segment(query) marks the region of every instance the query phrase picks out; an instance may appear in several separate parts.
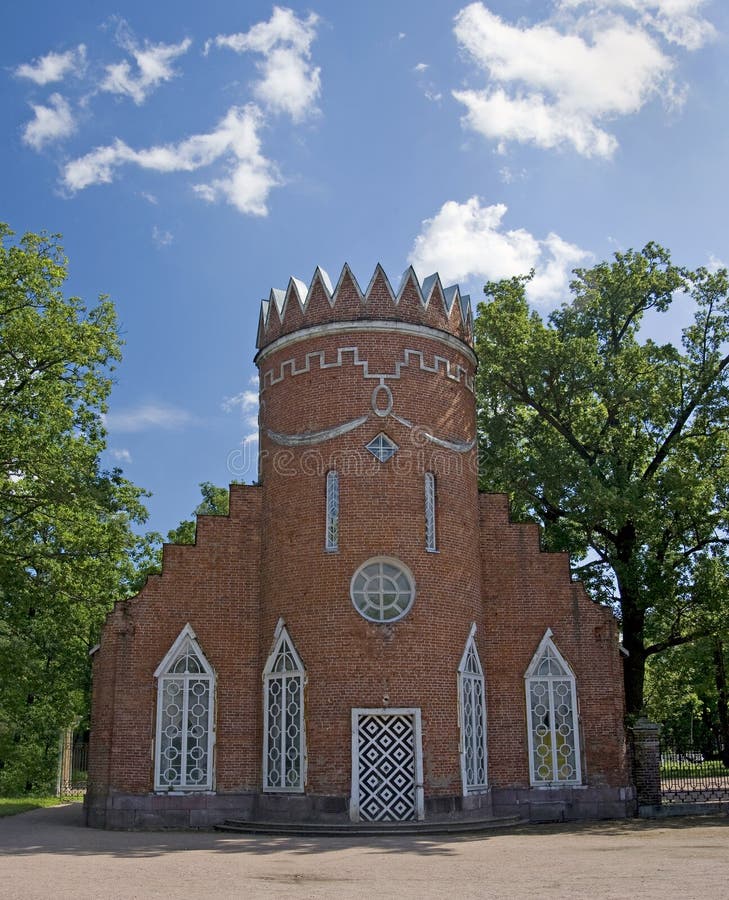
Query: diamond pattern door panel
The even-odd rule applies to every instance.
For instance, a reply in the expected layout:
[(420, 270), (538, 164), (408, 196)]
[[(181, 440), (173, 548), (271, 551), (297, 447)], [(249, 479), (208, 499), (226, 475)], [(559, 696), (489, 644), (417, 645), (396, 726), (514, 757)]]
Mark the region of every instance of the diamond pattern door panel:
[(362, 819), (368, 821), (407, 821), (415, 818), (415, 738), (413, 716), (397, 714), (365, 714), (359, 716), (357, 729), (358, 755), (359, 812)]

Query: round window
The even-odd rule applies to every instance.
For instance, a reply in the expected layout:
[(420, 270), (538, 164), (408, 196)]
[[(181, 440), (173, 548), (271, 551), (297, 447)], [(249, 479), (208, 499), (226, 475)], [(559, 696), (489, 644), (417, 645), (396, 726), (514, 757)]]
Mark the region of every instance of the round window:
[(392, 622), (404, 617), (413, 604), (415, 596), (415, 585), (411, 572), (400, 562), (387, 558), (376, 558), (366, 561), (355, 573), (350, 584), (350, 593), (353, 604), (358, 612), (366, 619), (376, 622)]

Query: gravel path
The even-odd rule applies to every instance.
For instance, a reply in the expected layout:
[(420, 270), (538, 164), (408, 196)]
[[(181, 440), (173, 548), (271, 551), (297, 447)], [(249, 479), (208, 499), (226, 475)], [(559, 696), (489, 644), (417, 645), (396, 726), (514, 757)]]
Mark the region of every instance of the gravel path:
[(302, 838), (228, 835), (209, 832), (109, 832), (83, 828), (78, 803), (0, 819), (0, 897), (4, 900), (46, 898), (175, 898), (215, 900), (219, 898), (454, 898), (674, 898), (729, 898), (729, 817), (702, 817), (656, 821), (601, 822), (576, 825), (532, 826), (468, 837)]

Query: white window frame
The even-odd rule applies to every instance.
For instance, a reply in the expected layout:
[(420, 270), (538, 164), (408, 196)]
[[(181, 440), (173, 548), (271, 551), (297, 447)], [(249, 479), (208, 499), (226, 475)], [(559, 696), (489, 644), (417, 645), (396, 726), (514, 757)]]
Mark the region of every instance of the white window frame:
[[(569, 664), (559, 651), (552, 639), (553, 633), (549, 627), (544, 634), (525, 674), (525, 691), (530, 777), (531, 786), (542, 788), (556, 788), (582, 784), (582, 774), (579, 708), (575, 676)], [(550, 743), (552, 747), (551, 763), (553, 776), (558, 774), (558, 767), (556, 755), (557, 745), (555, 725), (553, 684), (558, 681), (568, 681), (570, 688), (569, 692), (572, 718), (572, 732), (574, 736), (574, 776), (569, 779), (554, 778), (548, 781), (538, 777), (535, 767), (535, 738), (532, 723), (531, 688), (532, 682), (548, 682)], [(545, 676), (535, 674), (547, 650), (551, 652), (559, 666), (563, 669), (563, 674)]]
[[(360, 565), (353, 575), (350, 584), (350, 598), (353, 606), (357, 613), (368, 621), (378, 624), (390, 624), (401, 620), (408, 614), (414, 605), (416, 594), (416, 587), (415, 580), (411, 571), (402, 561), (393, 557), (380, 556), (370, 558)], [(376, 569), (379, 574), (379, 594), (382, 603), (384, 594), (383, 586), (384, 582), (383, 566), (390, 566), (398, 570), (398, 576), (402, 575), (407, 583), (409, 596), (407, 604), (396, 615), (389, 618), (383, 618), (371, 615), (364, 611), (360, 605), (360, 597), (365, 589), (359, 585), (359, 578), (361, 574), (364, 578), (373, 577), (364, 575), (366, 569)]]
[[(487, 717), (486, 712), (486, 686), (483, 670), (475, 641), (477, 626), (473, 622), (458, 668), (458, 690), (461, 770), (463, 795), (484, 792), (488, 790)], [(470, 784), (468, 780), (468, 751), (475, 755), (477, 749), (478, 719), (479, 715), (481, 719), (483, 738), (483, 768), (484, 778), (483, 782)], [(465, 695), (467, 682), (471, 682), (471, 692), (475, 689), (480, 698), (480, 703), (472, 705), (471, 734), (472, 738), (471, 747), (467, 746), (467, 724), (465, 720), (466, 710)], [(467, 671), (469, 655), (473, 654), (478, 672), (474, 674)]]
[[(269, 793), (303, 793), (305, 789), (307, 769), (307, 756), (304, 707), (304, 689), (306, 681), (306, 670), (282, 619), (279, 619), (274, 636), (274, 644), (263, 671), (263, 791)], [(270, 784), (269, 755), (270, 742), (269, 723), (270, 684), (274, 681), (280, 682), (280, 696), (286, 697), (289, 684), (292, 680), (298, 681), (299, 707), (297, 718), (299, 733), (299, 750), (300, 764), (299, 781), (295, 784), (286, 784), (286, 774), (285, 765), (279, 773), (280, 784)], [(295, 668), (284, 672), (274, 671), (279, 656), (285, 644), (294, 662)], [(282, 707), (283, 717), (280, 738), (281, 743), (279, 760), (283, 763), (285, 756), (285, 739), (288, 722), (286, 718), (288, 712)]]
[(325, 542), (325, 549), (330, 552), (338, 551), (339, 547), (339, 478), (337, 470), (329, 470), (326, 476), (326, 519)]
[(425, 537), (426, 551), (431, 552), (437, 552), (436, 515), (436, 478), (433, 472), (426, 472), (424, 476), (425, 525)]
[(399, 449), (398, 445), (384, 432), (380, 432), (364, 446), (381, 464), (384, 464), (392, 458)]
[[(157, 693), (154, 768), (154, 790), (169, 793), (181, 793), (207, 791), (212, 790), (214, 781), (215, 709), (215, 696), (216, 680), (215, 673), (198, 644), (195, 633), (191, 626), (187, 623), (155, 671), (154, 676), (157, 681)], [(187, 767), (187, 746), (190, 738), (187, 727), (182, 733), (180, 770), (181, 774), (181, 784), (173, 785), (162, 781), (164, 736), (162, 730), (164, 711), (165, 688), (170, 681), (182, 681), (182, 722), (188, 721), (189, 683), (193, 681), (207, 682), (209, 693), (207, 724), (207, 738), (205, 746), (207, 769), (205, 781), (191, 785), (185, 783)], [(190, 653), (196, 657), (203, 669), (202, 673), (173, 673), (169, 671), (181, 655)]]

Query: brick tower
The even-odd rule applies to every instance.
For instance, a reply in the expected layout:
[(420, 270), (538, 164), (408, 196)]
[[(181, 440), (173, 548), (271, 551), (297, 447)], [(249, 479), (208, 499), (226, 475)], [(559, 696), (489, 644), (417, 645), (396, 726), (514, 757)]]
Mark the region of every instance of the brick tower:
[(592, 603), (570, 576), (565, 555), (540, 553), (537, 527), (509, 523), (506, 497), (478, 494), (474, 378), (476, 366), (470, 300), (432, 275), (421, 284), (409, 269), (396, 293), (379, 265), (364, 293), (346, 265), (335, 288), (318, 268), (308, 288), (296, 279), (262, 303), (256, 360), (260, 376), (259, 484), (232, 487), (229, 517), (199, 517), (195, 547), (165, 547), (163, 575), (151, 578), (139, 596), (116, 606), (108, 619), (95, 660), (90, 783), (87, 804), (89, 823), (113, 827), (210, 824), (225, 818), (383, 822), (515, 813), (535, 819), (624, 815), (633, 807), (626, 766), (621, 669), (615, 623), (608, 611)]

